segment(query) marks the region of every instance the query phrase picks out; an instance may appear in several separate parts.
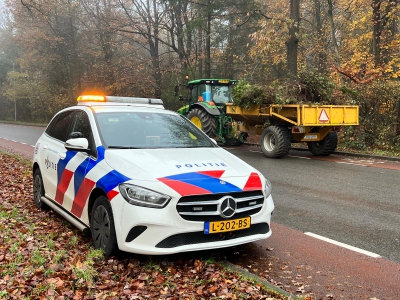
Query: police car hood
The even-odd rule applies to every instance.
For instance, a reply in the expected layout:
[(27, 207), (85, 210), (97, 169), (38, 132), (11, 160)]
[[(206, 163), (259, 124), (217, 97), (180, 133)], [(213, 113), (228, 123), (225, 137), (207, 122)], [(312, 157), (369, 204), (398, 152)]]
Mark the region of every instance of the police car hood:
[(110, 149), (106, 151), (105, 160), (112, 168), (128, 178), (136, 182), (141, 181), (151, 181), (162, 182), (182, 195), (187, 194), (190, 189), (190, 194), (216, 193), (241, 191), (261, 189), (262, 185), (261, 177), (255, 169), (246, 163), (230, 153), (220, 148), (175, 148), (173, 149)]

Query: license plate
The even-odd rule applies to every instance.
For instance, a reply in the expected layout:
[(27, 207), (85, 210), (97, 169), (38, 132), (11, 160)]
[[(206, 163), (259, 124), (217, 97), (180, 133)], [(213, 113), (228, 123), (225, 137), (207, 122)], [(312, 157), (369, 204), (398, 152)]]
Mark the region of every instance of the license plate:
[(251, 221), (250, 217), (247, 217), (238, 219), (230, 220), (219, 221), (209, 222), (205, 222), (204, 227), (204, 233), (207, 234), (226, 232), (228, 232), (245, 229), (250, 227), (251, 223)]
[(317, 139), (317, 135), (306, 135), (305, 134), (304, 139)]

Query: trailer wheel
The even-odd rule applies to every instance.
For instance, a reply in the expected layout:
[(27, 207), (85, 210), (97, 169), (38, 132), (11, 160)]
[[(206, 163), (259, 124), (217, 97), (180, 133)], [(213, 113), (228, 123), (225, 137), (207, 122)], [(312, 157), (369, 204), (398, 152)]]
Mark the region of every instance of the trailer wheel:
[(317, 156), (327, 156), (331, 154), (335, 151), (337, 147), (338, 141), (337, 133), (334, 131), (332, 131), (328, 133), (328, 134), (322, 141), (314, 142), (308, 142), (307, 144), (309, 149), (311, 153)]
[(203, 109), (199, 108), (194, 108), (188, 112), (187, 118), (210, 137), (213, 138), (216, 136), (216, 121), (215, 117), (210, 114)]
[(264, 129), (261, 136), (261, 148), (265, 156), (272, 158), (281, 158), (285, 156), (289, 152), (291, 145), (291, 136), (289, 130), (284, 126), (271, 125)]

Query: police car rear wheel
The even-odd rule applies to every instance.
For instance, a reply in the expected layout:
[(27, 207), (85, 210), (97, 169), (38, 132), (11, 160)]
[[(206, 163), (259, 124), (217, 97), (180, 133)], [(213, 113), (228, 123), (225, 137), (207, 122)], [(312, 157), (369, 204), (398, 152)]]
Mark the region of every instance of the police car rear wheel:
[(34, 173), (33, 189), (34, 201), (36, 206), (41, 209), (45, 208), (47, 206), (41, 199), (41, 197), (45, 195), (45, 194), (42, 177), (40, 169), (36, 169)]
[(98, 197), (93, 206), (90, 220), (90, 224), (93, 242), (96, 249), (103, 249), (105, 256), (109, 256), (114, 253), (115, 253), (118, 248), (116, 238), (115, 228), (114, 224), (112, 211), (111, 207), (107, 198), (103, 196)]

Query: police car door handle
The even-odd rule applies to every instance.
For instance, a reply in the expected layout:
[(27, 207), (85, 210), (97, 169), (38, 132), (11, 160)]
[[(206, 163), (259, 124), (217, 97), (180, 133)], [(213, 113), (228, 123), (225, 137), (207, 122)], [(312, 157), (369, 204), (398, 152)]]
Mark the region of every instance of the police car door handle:
[(45, 144), (43, 147), (44, 150), (47, 150), (48, 148), (47, 144), (46, 146)]
[(59, 155), (61, 159), (64, 159), (66, 157), (66, 153), (64, 152), (60, 152)]

